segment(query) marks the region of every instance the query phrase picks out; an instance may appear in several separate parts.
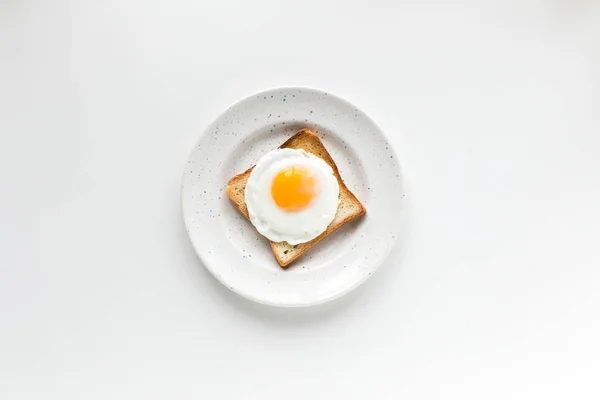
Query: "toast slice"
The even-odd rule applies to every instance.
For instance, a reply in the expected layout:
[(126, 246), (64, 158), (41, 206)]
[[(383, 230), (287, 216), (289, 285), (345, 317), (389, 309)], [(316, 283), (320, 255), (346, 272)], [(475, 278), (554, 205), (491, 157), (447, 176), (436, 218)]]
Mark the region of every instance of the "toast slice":
[[(291, 263), (320, 241), (348, 222), (366, 213), (366, 209), (343, 182), (335, 163), (318, 136), (308, 129), (302, 129), (282, 144), (280, 148), (302, 149), (321, 158), (332, 168), (333, 172), (339, 183), (339, 205), (334, 219), (325, 231), (316, 238), (308, 242), (295, 245), (291, 245), (286, 242), (270, 242), (271, 248), (278, 262), (284, 269)], [(226, 192), (233, 204), (243, 216), (249, 218), (248, 212), (245, 202), (245, 188), (253, 166), (244, 172), (230, 179), (226, 188)]]

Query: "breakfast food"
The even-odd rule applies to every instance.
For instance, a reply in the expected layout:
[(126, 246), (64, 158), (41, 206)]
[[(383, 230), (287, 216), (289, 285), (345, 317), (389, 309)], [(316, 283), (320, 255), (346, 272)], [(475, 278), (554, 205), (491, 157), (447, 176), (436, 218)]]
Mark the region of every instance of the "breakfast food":
[(245, 188), (245, 200), (250, 220), (260, 234), (275, 242), (287, 241), (291, 246), (312, 240), (325, 231), (335, 216), (338, 207), (339, 186), (331, 168), (322, 159), (301, 149), (284, 148), (271, 151), (263, 156), (252, 171)]
[(257, 165), (230, 179), (226, 190), (230, 199), (239, 212), (251, 221), (258, 231), (270, 240), (272, 250), (279, 264), (284, 268), (317, 243), (346, 223), (366, 213), (366, 210), (345, 185), (333, 160), (318, 137), (308, 129), (302, 129), (288, 140), (278, 149), (268, 153), (260, 159)]

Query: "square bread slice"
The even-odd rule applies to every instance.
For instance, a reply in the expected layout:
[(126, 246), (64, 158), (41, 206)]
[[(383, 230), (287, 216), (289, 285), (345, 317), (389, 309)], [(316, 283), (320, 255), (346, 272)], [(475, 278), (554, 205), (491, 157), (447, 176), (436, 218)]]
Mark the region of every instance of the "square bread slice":
[[(339, 196), (340, 202), (334, 219), (325, 231), (319, 236), (311, 241), (295, 245), (291, 245), (286, 242), (270, 242), (271, 248), (280, 266), (285, 268), (309, 249), (348, 222), (366, 213), (366, 209), (343, 182), (335, 163), (318, 136), (308, 129), (302, 129), (280, 146), (280, 148), (302, 149), (321, 158), (332, 168), (333, 172), (339, 183)], [(249, 218), (248, 212), (245, 202), (245, 188), (253, 166), (246, 171), (230, 179), (226, 188), (227, 195), (241, 214)]]

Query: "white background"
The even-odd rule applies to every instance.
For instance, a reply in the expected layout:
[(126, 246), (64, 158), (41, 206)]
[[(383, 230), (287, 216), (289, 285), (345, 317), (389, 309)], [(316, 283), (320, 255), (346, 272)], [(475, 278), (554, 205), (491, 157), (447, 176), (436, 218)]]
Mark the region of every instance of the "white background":
[[(599, 399), (600, 388), (600, 1), (578, 0), (449, 2), (359, 1), (264, 1), (2, 0), (0, 4), (0, 399), (538, 399)], [(200, 264), (187, 238), (180, 213), (180, 179), (188, 155), (202, 130), (232, 102), (255, 91), (282, 85), (315, 86), (347, 98), (372, 116), (388, 135), (402, 161), (407, 193), (399, 245), (370, 281), (347, 297), (321, 307), (298, 310), (274, 309), (249, 303), (222, 287)]]

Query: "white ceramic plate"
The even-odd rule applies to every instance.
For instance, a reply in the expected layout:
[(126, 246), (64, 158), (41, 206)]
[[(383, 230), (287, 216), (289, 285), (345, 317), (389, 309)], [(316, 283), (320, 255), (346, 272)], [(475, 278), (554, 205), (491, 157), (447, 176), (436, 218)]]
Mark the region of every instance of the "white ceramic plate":
[[(326, 302), (351, 291), (367, 279), (383, 261), (393, 246), (399, 230), (399, 216), (403, 195), (399, 161), (382, 132), (366, 114), (343, 99), (318, 90), (303, 88), (282, 88), (265, 91), (248, 97), (231, 106), (206, 129), (190, 156), (183, 178), (182, 191), (183, 216), (192, 244), (205, 267), (225, 286), (248, 299), (275, 306), (305, 306)], [(278, 146), (304, 126), (319, 135), (336, 163), (347, 186), (367, 208), (367, 216), (344, 226), (310, 250), (284, 270), (279, 267), (265, 238), (258, 234), (249, 221), (240, 215), (229, 201), (224, 190), (228, 179), (255, 164), (262, 155)]]

